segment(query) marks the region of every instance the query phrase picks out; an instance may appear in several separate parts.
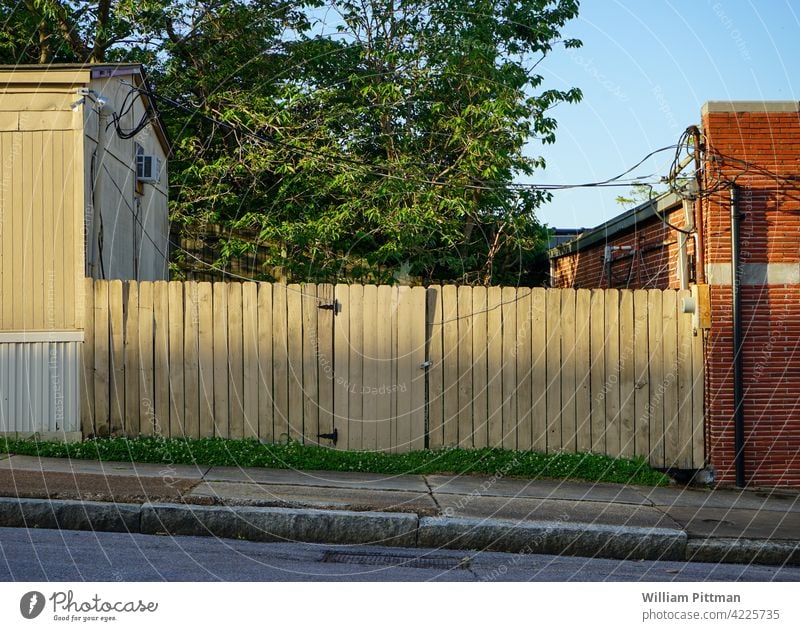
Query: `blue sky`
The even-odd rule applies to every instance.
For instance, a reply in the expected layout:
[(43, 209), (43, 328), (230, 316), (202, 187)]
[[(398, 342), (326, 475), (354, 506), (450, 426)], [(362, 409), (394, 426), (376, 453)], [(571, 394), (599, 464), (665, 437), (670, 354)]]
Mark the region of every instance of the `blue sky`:
[[(701, 105), (708, 100), (800, 100), (800, 4), (794, 0), (583, 0), (579, 17), (568, 25), (563, 35), (583, 40), (582, 49), (555, 51), (540, 67), (548, 87), (562, 88), (578, 86), (585, 95), (578, 105), (563, 104), (553, 111), (559, 125), (555, 146), (531, 146), (529, 151), (546, 157), (548, 168), (529, 179), (537, 183), (574, 183), (602, 180), (627, 170), (652, 150), (675, 143), (686, 126), (699, 123)], [(539, 210), (539, 219), (553, 227), (592, 227), (624, 211), (614, 198), (627, 189), (593, 188), (557, 192), (552, 202)], [(667, 151), (646, 162), (634, 175), (665, 174), (672, 156)]]

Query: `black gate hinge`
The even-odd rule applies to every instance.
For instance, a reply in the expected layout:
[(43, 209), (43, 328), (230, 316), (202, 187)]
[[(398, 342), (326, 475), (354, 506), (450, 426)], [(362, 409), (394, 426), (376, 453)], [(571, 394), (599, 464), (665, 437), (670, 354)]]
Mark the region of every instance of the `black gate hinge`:
[(341, 312), (342, 307), (338, 299), (334, 299), (332, 303), (320, 303), (318, 306), (319, 309), (328, 310), (332, 310), (335, 316), (336, 315)]

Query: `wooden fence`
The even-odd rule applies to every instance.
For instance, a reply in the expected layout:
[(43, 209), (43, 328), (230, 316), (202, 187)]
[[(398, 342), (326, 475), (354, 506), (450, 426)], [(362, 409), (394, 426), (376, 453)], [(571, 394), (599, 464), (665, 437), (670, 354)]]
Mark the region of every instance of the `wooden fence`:
[(436, 286), (427, 288), (362, 285), (288, 285), (264, 283), (149, 282), (87, 281), (82, 416), (84, 434), (250, 437), (274, 442), (293, 440), (330, 445), (331, 441), (318, 435), (338, 432), (337, 449), (398, 451), (449, 446), (578, 451), (645, 457), (655, 466), (700, 467), (703, 463), (703, 380), (701, 339), (692, 335), (690, 316), (679, 312), (680, 298), (689, 293), (670, 290), (590, 290)]

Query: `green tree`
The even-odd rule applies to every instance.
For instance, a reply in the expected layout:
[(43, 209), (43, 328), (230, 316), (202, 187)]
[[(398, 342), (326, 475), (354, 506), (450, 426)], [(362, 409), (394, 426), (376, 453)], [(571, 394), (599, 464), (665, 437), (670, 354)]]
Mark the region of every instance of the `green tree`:
[(578, 12), (578, 0), (390, 0), (282, 2), (278, 0), (158, 0), (106, 2), (97, 5), (73, 0), (29, 0), (24, 11), (3, 12), (7, 28), (0, 42), (0, 54), (8, 61), (144, 60), (157, 92), (190, 107), (161, 103), (176, 148), (170, 168), (173, 222), (182, 237), (207, 238), (209, 225), (216, 228), (219, 264), (258, 251), (261, 276), (309, 280), (349, 279), (365, 273), (380, 281), (408, 275), (428, 281), (531, 284), (540, 281), (546, 232), (534, 215), (550, 193), (512, 184), (545, 166), (542, 159), (525, 152), (529, 142), (554, 142), (556, 125), (552, 107), (581, 99), (580, 90), (545, 90), (538, 66), (556, 45), (579, 46), (576, 40), (562, 39), (561, 30)]

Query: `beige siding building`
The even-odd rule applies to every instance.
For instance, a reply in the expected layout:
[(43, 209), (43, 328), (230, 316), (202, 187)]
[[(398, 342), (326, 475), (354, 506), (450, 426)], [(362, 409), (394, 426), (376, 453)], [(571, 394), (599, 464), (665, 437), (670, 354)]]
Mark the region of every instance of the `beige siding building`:
[[(139, 64), (81, 66), (68, 65), (0, 67), (0, 433), (71, 435), (79, 430), (78, 363), (83, 331), (84, 277), (153, 280), (168, 278), (167, 137), (154, 106), (140, 90), (147, 86)], [(137, 162), (150, 169), (137, 173)]]

